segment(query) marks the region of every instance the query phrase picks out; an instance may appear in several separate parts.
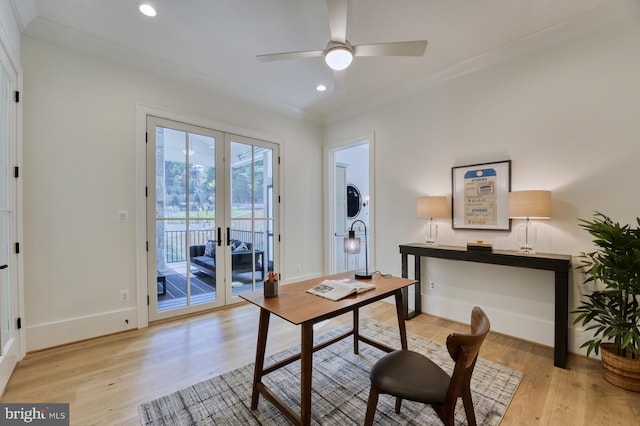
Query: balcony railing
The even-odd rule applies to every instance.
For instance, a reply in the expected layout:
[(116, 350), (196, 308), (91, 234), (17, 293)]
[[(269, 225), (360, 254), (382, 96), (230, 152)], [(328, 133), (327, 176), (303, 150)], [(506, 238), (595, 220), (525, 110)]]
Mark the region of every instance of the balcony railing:
[[(189, 252), (187, 240), (187, 231), (183, 230), (164, 231), (164, 242), (161, 242), (164, 251), (164, 255), (166, 263), (183, 262), (187, 260), (187, 253)], [(231, 229), (230, 235), (232, 240), (233, 239), (249, 243), (253, 243), (255, 250), (261, 250), (268, 253), (267, 244), (267, 231), (259, 231), (239, 230)], [(204, 245), (208, 240), (217, 241), (216, 231), (212, 230), (193, 230), (189, 232), (189, 245)], [(272, 260), (268, 254), (266, 258)]]

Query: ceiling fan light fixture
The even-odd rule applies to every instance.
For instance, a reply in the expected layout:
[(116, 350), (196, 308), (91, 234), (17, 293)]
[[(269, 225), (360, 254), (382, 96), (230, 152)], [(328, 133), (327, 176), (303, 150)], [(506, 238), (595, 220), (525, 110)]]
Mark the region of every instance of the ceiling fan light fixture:
[(343, 70), (347, 68), (351, 63), (353, 59), (353, 54), (347, 47), (343, 46), (339, 46), (331, 49), (326, 52), (325, 57), (325, 61), (330, 68), (337, 71)]
[(138, 6), (140, 12), (147, 16), (152, 17), (156, 17), (157, 13), (155, 9), (151, 4), (147, 3), (143, 3)]

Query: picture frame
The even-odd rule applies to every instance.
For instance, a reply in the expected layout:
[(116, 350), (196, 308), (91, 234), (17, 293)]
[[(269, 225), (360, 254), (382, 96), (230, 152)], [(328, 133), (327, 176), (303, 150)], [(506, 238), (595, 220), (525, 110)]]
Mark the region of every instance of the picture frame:
[(511, 231), (511, 221), (508, 214), (508, 195), (511, 189), (511, 160), (452, 167), (452, 229), (490, 230)]

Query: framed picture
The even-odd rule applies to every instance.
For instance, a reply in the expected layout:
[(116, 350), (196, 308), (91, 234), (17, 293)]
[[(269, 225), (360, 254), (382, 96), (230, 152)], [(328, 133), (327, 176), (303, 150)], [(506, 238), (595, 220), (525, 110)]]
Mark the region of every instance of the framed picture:
[(509, 231), (511, 227), (511, 222), (508, 215), (508, 194), (511, 188), (511, 160), (507, 161), (452, 167), (452, 225), (454, 229), (497, 230)]

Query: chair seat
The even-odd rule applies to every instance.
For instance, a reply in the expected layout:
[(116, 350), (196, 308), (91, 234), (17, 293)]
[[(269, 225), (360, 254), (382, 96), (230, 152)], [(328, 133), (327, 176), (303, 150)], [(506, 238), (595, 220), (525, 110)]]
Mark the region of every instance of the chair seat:
[(426, 357), (419, 353), (407, 350), (402, 350), (389, 353), (379, 360), (372, 369), (370, 375), (371, 382), (381, 393), (394, 395), (400, 398), (430, 404), (442, 404), (445, 400), (451, 378), (443, 369)]

